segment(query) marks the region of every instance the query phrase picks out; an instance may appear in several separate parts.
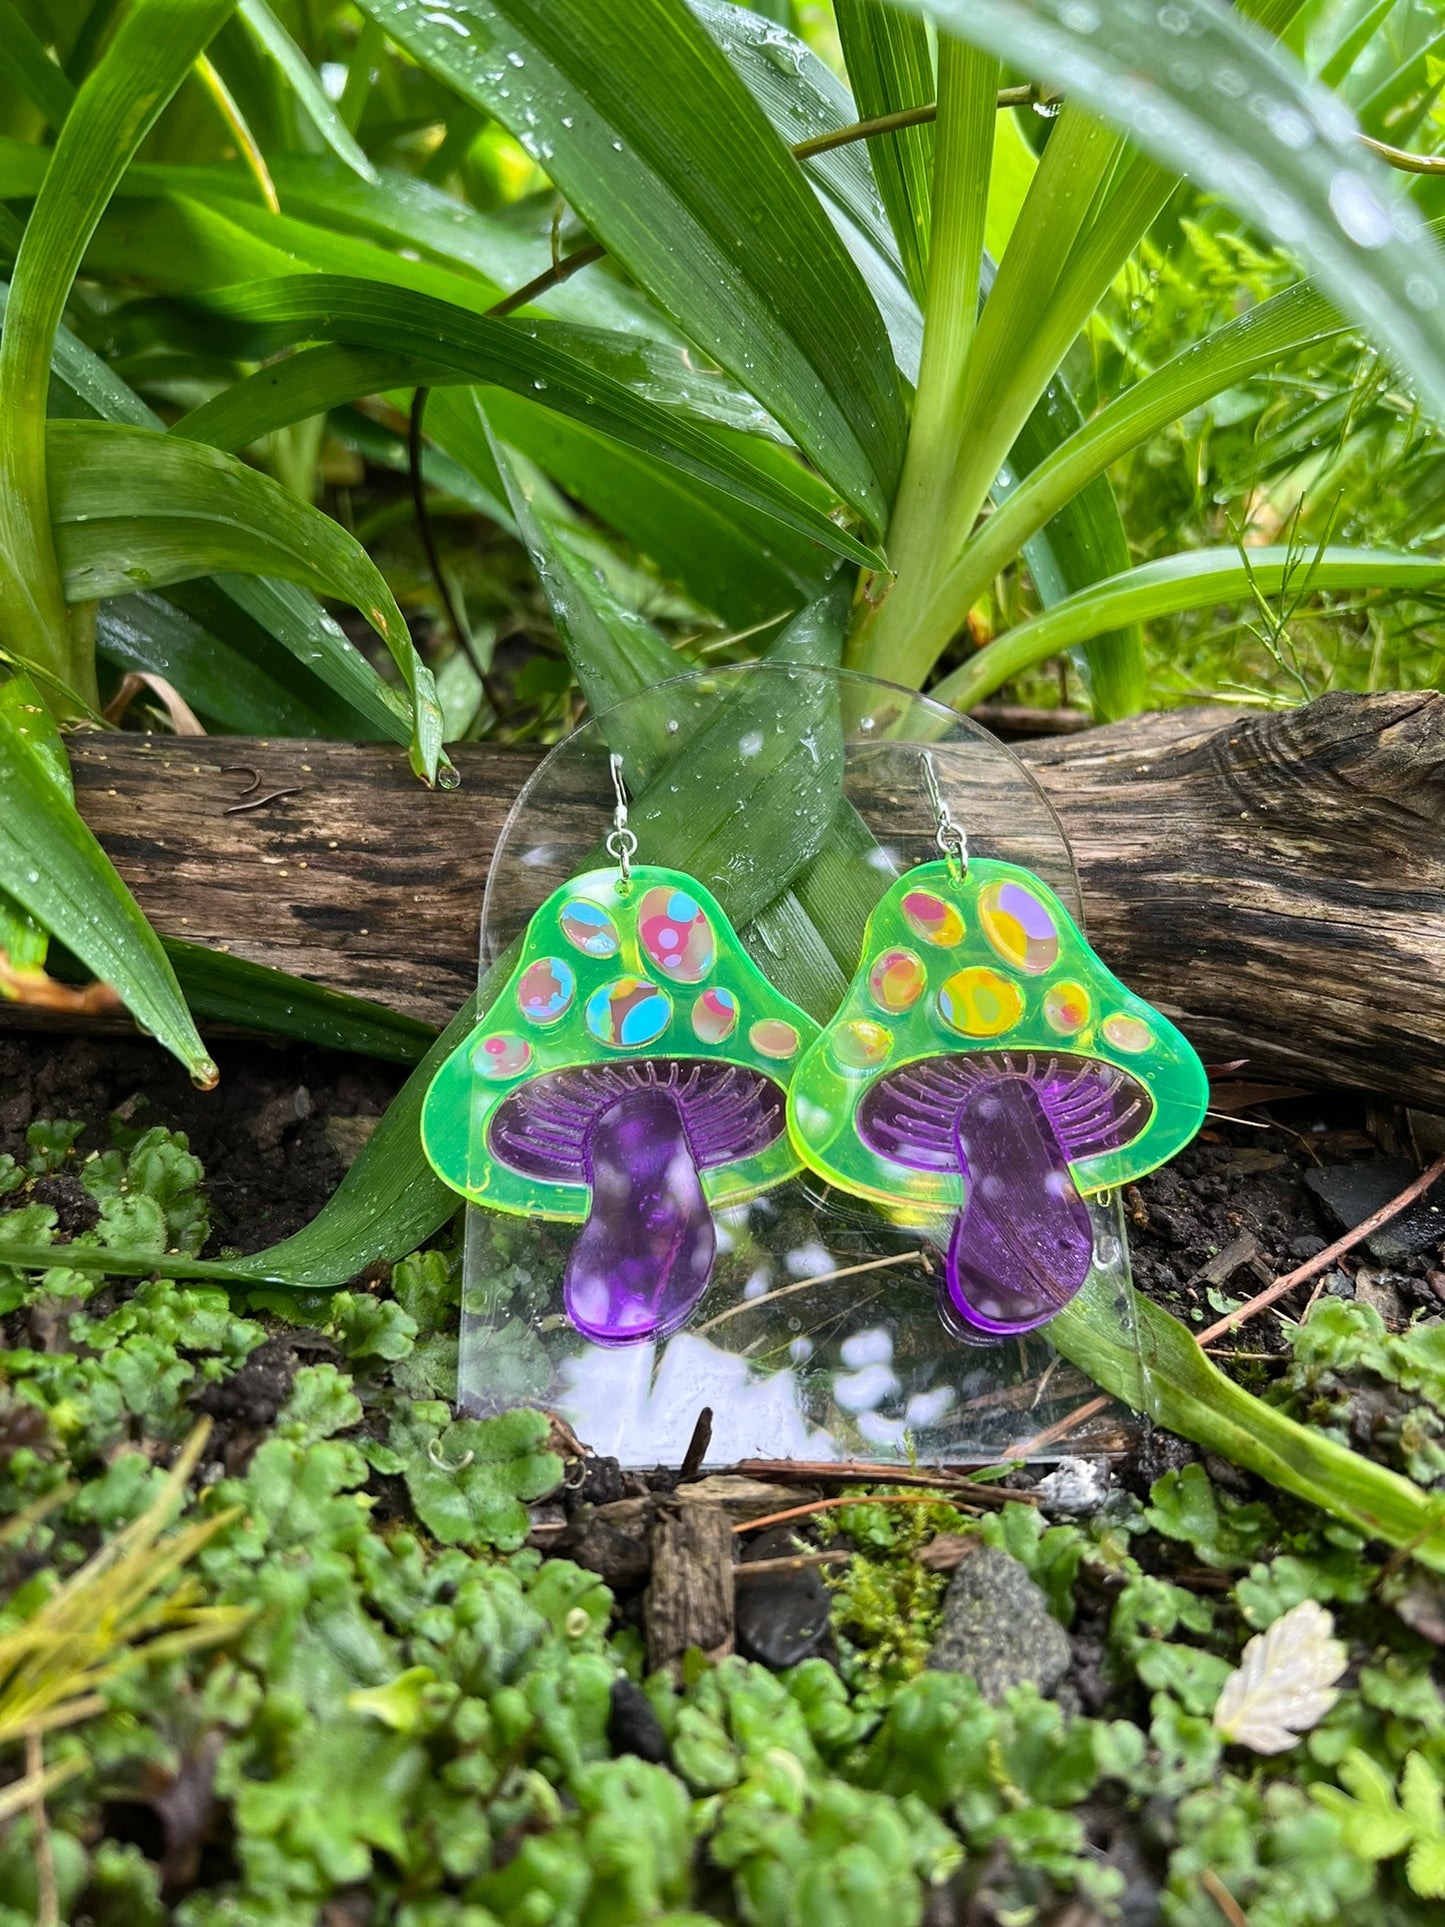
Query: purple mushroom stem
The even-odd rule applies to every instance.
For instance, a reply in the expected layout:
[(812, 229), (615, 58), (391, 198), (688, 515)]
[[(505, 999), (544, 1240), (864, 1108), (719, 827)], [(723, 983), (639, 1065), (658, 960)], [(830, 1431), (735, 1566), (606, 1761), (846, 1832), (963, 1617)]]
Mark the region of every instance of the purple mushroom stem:
[(573, 1324), (600, 1343), (623, 1344), (674, 1323), (671, 1313), (694, 1306), (710, 1279), (716, 1248), (715, 1230), (679, 1106), (665, 1089), (644, 1087), (624, 1093), (589, 1125), (583, 1150), (591, 1190), (591, 1212), (567, 1264), (564, 1299)]
[(666, 1337), (685, 1322), (709, 1285), (716, 1251), (716, 1233), (702, 1179), (703, 1172), (752, 1157), (776, 1140), (785, 1126), (784, 1093), (768, 1076), (723, 1061), (643, 1059), (557, 1070), (521, 1086), (498, 1107), (489, 1129), (490, 1153), (514, 1170), (547, 1182), (590, 1187), (587, 1220), (568, 1261), (563, 1304), (575, 1328), (597, 1345), (622, 1346)]
[(859, 1132), (872, 1149), (909, 1168), (958, 1172), (964, 1193), (946, 1254), (946, 1310), (977, 1333), (1000, 1337), (1025, 1333), (1052, 1318), (1083, 1285), (1093, 1262), (1093, 1225), (1070, 1168), (1073, 1161), (1128, 1144), (1145, 1127), (1152, 1103), (1140, 1081), (1104, 1061), (1071, 1056), (999, 1051), (951, 1054), (918, 1061), (877, 1079), (859, 1107)]

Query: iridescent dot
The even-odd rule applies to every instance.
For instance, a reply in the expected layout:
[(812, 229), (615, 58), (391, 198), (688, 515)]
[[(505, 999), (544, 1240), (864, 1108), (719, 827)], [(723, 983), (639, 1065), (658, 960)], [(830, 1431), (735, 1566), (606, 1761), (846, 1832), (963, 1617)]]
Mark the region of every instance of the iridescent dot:
[(642, 1047), (655, 1041), (667, 1028), (672, 1015), (671, 1002), (666, 993), (645, 979), (623, 977), (601, 987), (588, 1000), (585, 1010), (586, 1029), (601, 1043), (611, 1048), (626, 1049)]
[(484, 1078), (498, 1080), (516, 1077), (528, 1069), (532, 1056), (531, 1046), (525, 1039), (513, 1033), (502, 1032), (483, 1038), (473, 1049), (470, 1060), (473, 1071)]
[(1016, 985), (987, 966), (971, 966), (956, 973), (945, 982), (938, 993), (938, 1009), (943, 1021), (958, 1033), (973, 1037), (998, 1035), (1012, 1027), (1023, 1013), (1023, 999)]
[(1115, 1014), (1105, 1018), (1102, 1028), (1104, 1038), (1117, 1049), (1130, 1053), (1140, 1053), (1149, 1049), (1154, 1042), (1154, 1037), (1148, 1025), (1138, 1018), (1124, 1014)]
[(571, 1005), (575, 992), (575, 976), (570, 966), (561, 958), (548, 957), (537, 960), (524, 971), (518, 985), (517, 1000), (522, 1013), (531, 1023), (549, 1025), (559, 1020)]
[(911, 1008), (926, 987), (927, 977), (924, 965), (915, 953), (906, 949), (886, 949), (876, 960), (869, 971), (868, 984), (872, 999), (879, 1008), (890, 1014), (899, 1014)]
[(1050, 970), (1058, 959), (1059, 939), (1053, 916), (1039, 898), (1017, 881), (1008, 880), (984, 886), (978, 897), (979, 923), (991, 947), (1007, 964), (1036, 976)]
[(1062, 981), (1052, 986), (1046, 991), (1043, 1001), (1043, 1014), (1050, 1028), (1061, 1035), (1074, 1035), (1088, 1023), (1091, 1011), (1090, 999), (1084, 987), (1072, 981)]
[(662, 884), (646, 891), (638, 909), (638, 935), (642, 950), (663, 974), (676, 982), (699, 983), (712, 967), (715, 951), (712, 929), (707, 916), (696, 900), (684, 891)]
[(853, 1070), (870, 1069), (884, 1061), (892, 1047), (892, 1035), (885, 1027), (865, 1018), (847, 1022), (838, 1027), (832, 1041), (832, 1049), (837, 1060), (844, 1068)]
[(694, 1033), (700, 1041), (712, 1044), (724, 1042), (736, 1028), (739, 1013), (737, 999), (730, 991), (720, 987), (713, 987), (703, 992), (693, 1004), (691, 1018)]
[(559, 915), (559, 924), (563, 935), (576, 949), (593, 958), (606, 959), (616, 955), (619, 948), (619, 936), (613, 919), (605, 908), (585, 899), (574, 899), (565, 904)]
[(754, 1023), (749, 1030), (749, 1039), (754, 1049), (763, 1056), (781, 1060), (794, 1056), (799, 1049), (799, 1034), (793, 1026), (781, 1020), (771, 1019)]
[(954, 947), (962, 940), (964, 933), (963, 919), (956, 906), (933, 893), (915, 889), (904, 894), (901, 906), (902, 914), (910, 929), (925, 942), (941, 947)]

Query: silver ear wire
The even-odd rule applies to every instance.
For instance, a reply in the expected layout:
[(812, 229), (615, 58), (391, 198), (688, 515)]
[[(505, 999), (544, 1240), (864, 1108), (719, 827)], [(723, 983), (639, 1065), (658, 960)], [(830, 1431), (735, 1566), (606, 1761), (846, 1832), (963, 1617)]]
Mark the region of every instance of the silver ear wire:
[(944, 857), (955, 880), (959, 880), (966, 874), (968, 866), (967, 834), (954, 821), (939, 786), (937, 772), (931, 752), (923, 751), (920, 758), (924, 783), (935, 819), (935, 845)]
[(609, 766), (616, 799), (614, 815), (614, 827), (606, 839), (606, 847), (618, 864), (623, 885), (629, 884), (631, 876), (631, 859), (638, 847), (637, 837), (628, 826), (628, 800), (622, 772), (623, 764), (621, 755), (612, 751), (609, 755)]

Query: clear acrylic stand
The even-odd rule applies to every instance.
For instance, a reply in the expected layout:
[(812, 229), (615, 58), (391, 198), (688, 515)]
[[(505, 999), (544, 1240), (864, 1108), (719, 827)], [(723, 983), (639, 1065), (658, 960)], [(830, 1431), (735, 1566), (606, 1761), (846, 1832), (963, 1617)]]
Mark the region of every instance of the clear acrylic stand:
[[(937, 1292), (948, 1222), (894, 1213), (827, 1187), (807, 1171), (747, 1203), (715, 1212), (719, 1248), (711, 1284), (686, 1326), (660, 1343), (601, 1348), (576, 1332), (562, 1309), (562, 1278), (578, 1226), (467, 1209), (458, 1408), (476, 1416), (527, 1403), (556, 1411), (591, 1449), (639, 1467), (679, 1462), (703, 1406), (713, 1411), (709, 1465), (759, 1459), (896, 1464), (985, 1462), (1043, 1433), (1094, 1389), (1038, 1332), (999, 1343), (969, 1342), (941, 1322)], [(482, 915), (481, 964), (483, 1007), (505, 982), (511, 952), (539, 905), (571, 875), (610, 863), (603, 847), (614, 805), (608, 752), (624, 757), (640, 862), (683, 868), (716, 895), (761, 971), (823, 1024), (832, 1013), (820, 984), (845, 985), (856, 964), (867, 914), (895, 876), (936, 855), (933, 818), (920, 775), (922, 750), (931, 752), (944, 800), (967, 833), (971, 857), (998, 857), (1033, 869), (1082, 922), (1073, 858), (1051, 805), (1020, 759), (975, 724), (911, 692), (845, 671), (763, 663), (683, 676), (590, 719), (546, 756), (516, 800), (495, 847)], [(1091, 1200), (1095, 1264), (1081, 1295), (1119, 1341), (1133, 1347), (1135, 1326), (1123, 1214), (1117, 1198)], [(1100, 1433), (1073, 1431), (1067, 1450)]]

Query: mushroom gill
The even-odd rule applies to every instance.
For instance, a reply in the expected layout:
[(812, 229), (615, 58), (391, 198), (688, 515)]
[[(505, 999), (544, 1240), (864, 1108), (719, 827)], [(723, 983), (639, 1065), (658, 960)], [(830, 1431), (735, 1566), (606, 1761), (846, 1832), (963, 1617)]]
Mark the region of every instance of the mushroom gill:
[(563, 1299), (574, 1326), (596, 1344), (616, 1346), (665, 1337), (683, 1324), (709, 1284), (717, 1238), (700, 1174), (752, 1157), (772, 1143), (784, 1129), (784, 1093), (771, 1079), (746, 1067), (711, 1060), (638, 1060), (557, 1070), (520, 1087), (497, 1108), (488, 1133), (491, 1155), (525, 1175), (590, 1187), (587, 1221), (568, 1259)]
[(912, 1063), (877, 1079), (858, 1107), (858, 1133), (871, 1150), (911, 1169), (958, 1171), (964, 1196), (952, 1230), (945, 1263), (949, 1307), (970, 1327), (996, 1338), (1028, 1331), (1055, 1315), (1085, 1282), (1094, 1257), (1091, 1219), (1072, 1175), (1071, 1163), (1127, 1144), (1143, 1130), (1153, 1106), (1140, 1081), (1108, 1062), (1071, 1055), (997, 1051), (940, 1055)]

